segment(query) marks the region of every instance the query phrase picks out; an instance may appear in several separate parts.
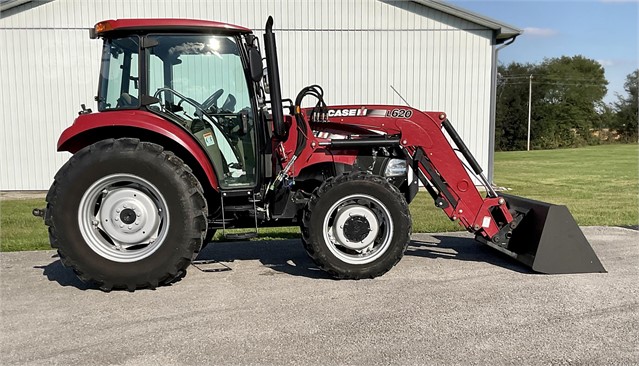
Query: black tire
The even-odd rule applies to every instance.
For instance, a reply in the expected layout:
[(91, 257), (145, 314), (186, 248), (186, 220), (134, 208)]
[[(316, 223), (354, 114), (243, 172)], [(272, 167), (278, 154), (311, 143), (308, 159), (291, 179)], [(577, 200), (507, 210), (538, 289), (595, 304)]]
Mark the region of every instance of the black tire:
[[(187, 268), (200, 249), (207, 230), (207, 208), (202, 187), (187, 165), (170, 151), (164, 151), (160, 145), (129, 138), (103, 140), (81, 149), (60, 169), (46, 197), (47, 205), (45, 223), (48, 227), (50, 243), (58, 252), (63, 265), (73, 269), (82, 281), (95, 282), (102, 290), (152, 288), (170, 282), (184, 275)], [(141, 232), (145, 235), (141, 245), (129, 240)], [(138, 207), (144, 213), (140, 219), (128, 214)], [(126, 247), (114, 239), (109, 233), (114, 233), (124, 238)], [(130, 232), (116, 226), (117, 217), (121, 218), (119, 227), (128, 226)], [(126, 193), (128, 198), (117, 200), (114, 195)], [(112, 181), (114, 183), (103, 189), (100, 183)], [(150, 226), (149, 234), (141, 230)], [(92, 227), (86, 224), (88, 216)], [(105, 223), (111, 218), (110, 227)], [(94, 202), (89, 197), (97, 197)], [(132, 206), (118, 206), (128, 204)]]
[[(330, 178), (314, 191), (313, 195), (302, 213), (302, 241), (307, 252), (318, 266), (336, 278), (345, 279), (354, 279), (373, 278), (384, 274), (397, 264), (402, 257), (409, 243), (412, 226), (411, 218), (405, 198), (398, 189), (382, 177), (361, 172)], [(365, 222), (363, 229), (340, 230), (334, 225), (342, 216), (346, 217), (342, 227), (347, 227), (351, 218), (357, 218), (357, 211), (365, 208), (362, 212), (367, 218), (372, 213), (376, 219), (358, 219), (354, 221)], [(363, 245), (369, 245), (362, 249), (343, 246), (345, 242), (357, 244), (361, 238)], [(379, 223), (378, 229), (371, 229), (371, 223)], [(354, 227), (352, 222), (349, 227)]]

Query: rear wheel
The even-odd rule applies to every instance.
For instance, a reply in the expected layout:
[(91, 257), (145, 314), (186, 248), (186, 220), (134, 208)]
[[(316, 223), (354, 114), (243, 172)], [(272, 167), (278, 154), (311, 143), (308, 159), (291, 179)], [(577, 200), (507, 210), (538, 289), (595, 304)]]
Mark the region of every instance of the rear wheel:
[(377, 277), (389, 271), (402, 257), (410, 241), (411, 227), (411, 218), (405, 198), (397, 189), (382, 177), (359, 172), (328, 179), (314, 193), (303, 214), (302, 225), (303, 243), (308, 253), (318, 266), (337, 278), (356, 279)]
[(183, 274), (191, 261), (201, 248), (207, 225), (206, 219), (207, 209), (201, 186), (189, 168), (177, 156), (158, 145), (133, 139), (124, 138), (100, 141), (79, 151), (60, 169), (47, 196), (46, 223), (49, 227), (49, 234), (52, 247), (56, 248), (64, 265), (73, 269), (82, 280), (96, 282), (102, 289), (123, 288), (134, 290), (138, 288), (153, 287), (169, 282)]

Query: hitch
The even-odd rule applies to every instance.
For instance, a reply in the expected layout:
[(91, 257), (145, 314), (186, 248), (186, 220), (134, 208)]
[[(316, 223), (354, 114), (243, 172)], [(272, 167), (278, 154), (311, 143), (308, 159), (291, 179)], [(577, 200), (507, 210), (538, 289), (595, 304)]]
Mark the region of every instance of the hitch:
[(32, 215), (36, 217), (40, 217), (40, 218), (44, 219), (46, 212), (46, 208), (38, 209), (40, 208), (34, 208), (32, 211)]

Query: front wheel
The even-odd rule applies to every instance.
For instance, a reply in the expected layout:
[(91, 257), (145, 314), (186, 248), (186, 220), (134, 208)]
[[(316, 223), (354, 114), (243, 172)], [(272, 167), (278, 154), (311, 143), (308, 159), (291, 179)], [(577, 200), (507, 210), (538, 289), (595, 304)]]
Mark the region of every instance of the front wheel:
[(384, 178), (360, 172), (328, 179), (318, 188), (304, 210), (301, 227), (305, 249), (318, 266), (337, 278), (356, 279), (377, 277), (389, 271), (402, 257), (410, 241), (411, 227), (411, 219), (406, 200), (400, 192)]
[(82, 280), (96, 282), (102, 289), (123, 288), (132, 290), (166, 283), (181, 275), (201, 248), (207, 225), (207, 208), (200, 184), (187, 166), (177, 156), (158, 145), (129, 138), (102, 140), (79, 151), (60, 169), (48, 194), (45, 222), (48, 226), (51, 245), (57, 249), (63, 264), (73, 269)]

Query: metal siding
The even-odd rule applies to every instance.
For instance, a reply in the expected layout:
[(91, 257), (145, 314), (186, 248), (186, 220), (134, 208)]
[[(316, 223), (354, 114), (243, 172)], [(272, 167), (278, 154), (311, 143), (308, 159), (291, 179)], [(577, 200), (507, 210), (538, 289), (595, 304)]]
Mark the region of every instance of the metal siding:
[(2, 172), (0, 176), (0, 190), (38, 190), (48, 188), (57, 170), (68, 158), (68, 154), (56, 153), (55, 145), (58, 137), (64, 128), (70, 124), (77, 113), (80, 103), (92, 104), (93, 95), (95, 95), (99, 60), (99, 44), (92, 42), (78, 42), (78, 38), (86, 40), (86, 30), (72, 30), (62, 29), (54, 32), (49, 30), (24, 29), (8, 30), (0, 30), (0, 42), (3, 48), (1, 70), (3, 76), (0, 83), (3, 93), (0, 103), (2, 118), (2, 134), (0, 141), (2, 148)]
[(404, 104), (390, 88), (392, 84), (412, 106), (425, 110), (445, 111), (484, 168), (488, 165), (490, 83), (492, 31), (469, 22), (411, 2), (384, 2), (372, 0), (339, 0), (199, 1), (116, 1), (58, 0), (0, 19), (0, 43), (3, 48), (0, 61), (2, 95), (0, 102), (2, 120), (0, 186), (2, 190), (31, 190), (48, 188), (56, 171), (68, 158), (68, 154), (54, 152), (58, 135), (72, 122), (82, 102), (94, 109), (100, 56), (100, 42), (89, 40), (87, 29), (102, 19), (132, 17), (182, 17), (220, 20), (253, 28), (260, 37), (267, 15), (274, 15), (277, 36), (284, 96), (294, 98), (298, 90), (314, 82), (323, 86), (328, 104), (363, 103)]

